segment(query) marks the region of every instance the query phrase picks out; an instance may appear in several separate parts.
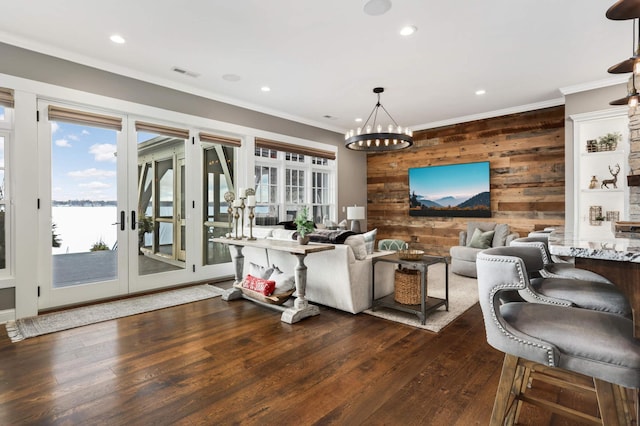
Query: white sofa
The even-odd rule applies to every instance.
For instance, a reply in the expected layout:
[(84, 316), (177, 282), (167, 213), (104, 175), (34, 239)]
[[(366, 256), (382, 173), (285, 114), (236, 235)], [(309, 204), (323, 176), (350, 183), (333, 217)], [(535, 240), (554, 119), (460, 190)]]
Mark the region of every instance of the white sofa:
[[(389, 254), (389, 251), (377, 251), (360, 260), (356, 259), (353, 249), (348, 244), (335, 244), (335, 249), (306, 255), (305, 262), (307, 269), (306, 299), (312, 303), (324, 305), (355, 314), (371, 307), (372, 276), (371, 261), (374, 257)], [(243, 277), (248, 274), (250, 262), (263, 266), (276, 266), (285, 273), (294, 274), (297, 261), (296, 257), (287, 252), (249, 247), (244, 247), (243, 251), (244, 259)], [(376, 299), (394, 292), (394, 264), (382, 262), (376, 266), (376, 280), (375, 293)], [(274, 230), (275, 234), (265, 229), (261, 229), (253, 233), (256, 237), (291, 240), (290, 233)]]

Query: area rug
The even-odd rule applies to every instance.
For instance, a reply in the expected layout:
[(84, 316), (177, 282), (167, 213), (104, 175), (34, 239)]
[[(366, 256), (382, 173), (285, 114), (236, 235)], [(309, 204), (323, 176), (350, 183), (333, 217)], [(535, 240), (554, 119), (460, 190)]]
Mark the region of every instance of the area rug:
[[(363, 311), (367, 314), (434, 332), (438, 332), (478, 302), (477, 279), (457, 275), (449, 271), (449, 310), (445, 311), (444, 306), (427, 313), (426, 322), (423, 326), (416, 315), (383, 307), (377, 308), (375, 312), (370, 309)], [(444, 275), (444, 264), (437, 264), (429, 267), (428, 274), (428, 295), (432, 297), (444, 298), (445, 294)]]
[(165, 308), (216, 297), (223, 294), (223, 289), (207, 284), (188, 287), (110, 302), (81, 307), (37, 316), (24, 318), (8, 322), (6, 328), (10, 339), (14, 342), (41, 335), (105, 321)]

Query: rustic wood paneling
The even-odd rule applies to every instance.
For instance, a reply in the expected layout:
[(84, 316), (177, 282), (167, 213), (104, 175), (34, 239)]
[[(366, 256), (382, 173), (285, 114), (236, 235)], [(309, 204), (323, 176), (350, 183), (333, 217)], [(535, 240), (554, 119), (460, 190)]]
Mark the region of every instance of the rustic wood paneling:
[(414, 132), (414, 147), (404, 151), (374, 154), (368, 154), (367, 163), (368, 202), (367, 221), (369, 229), (378, 228), (378, 238), (396, 238), (416, 242), (415, 246), (431, 254), (448, 255), (450, 247), (458, 244), (459, 231), (466, 229), (467, 218), (447, 218), (413, 217), (408, 215), (409, 196), (408, 169), (414, 167), (489, 161), (491, 170), (491, 198), (492, 218), (483, 220), (507, 223), (522, 236), (546, 226), (563, 225), (565, 219), (564, 106), (539, 110)]

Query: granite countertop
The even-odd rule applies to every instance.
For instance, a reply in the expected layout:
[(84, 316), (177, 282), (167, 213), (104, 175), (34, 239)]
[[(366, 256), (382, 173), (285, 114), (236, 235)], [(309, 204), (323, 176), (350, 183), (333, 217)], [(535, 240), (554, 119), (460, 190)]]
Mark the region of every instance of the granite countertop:
[(549, 250), (553, 255), (608, 260), (640, 263), (640, 239), (620, 238), (615, 237), (592, 240), (574, 235), (572, 232), (566, 232), (561, 228), (556, 228), (550, 233), (549, 240)]

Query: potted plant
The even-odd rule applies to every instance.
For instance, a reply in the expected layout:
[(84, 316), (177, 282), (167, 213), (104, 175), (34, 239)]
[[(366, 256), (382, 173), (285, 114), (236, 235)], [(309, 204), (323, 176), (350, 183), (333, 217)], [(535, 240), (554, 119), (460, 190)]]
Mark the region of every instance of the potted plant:
[(138, 223), (138, 235), (139, 255), (143, 255), (142, 248), (144, 245), (144, 238), (145, 234), (153, 232), (154, 228), (154, 223), (151, 217), (142, 215)]
[(598, 141), (600, 151), (613, 151), (617, 149), (617, 144), (622, 138), (621, 132), (613, 132), (599, 138)]
[(314, 222), (309, 220), (308, 219), (308, 209), (306, 206), (299, 210), (296, 217), (294, 221), (296, 228), (298, 236), (298, 242), (301, 244), (306, 244), (309, 242), (309, 238), (308, 234), (312, 232), (314, 228)]

